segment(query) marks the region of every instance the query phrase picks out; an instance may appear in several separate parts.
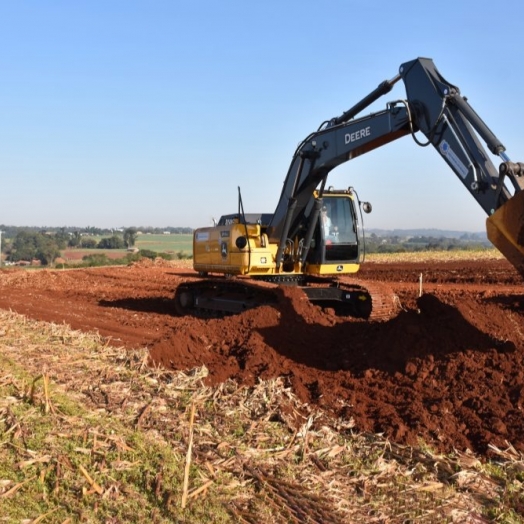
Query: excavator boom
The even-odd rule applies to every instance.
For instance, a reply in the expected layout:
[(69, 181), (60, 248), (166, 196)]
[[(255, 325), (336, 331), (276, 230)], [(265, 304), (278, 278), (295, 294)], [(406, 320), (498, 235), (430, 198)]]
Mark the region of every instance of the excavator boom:
[[(418, 59), (401, 66), (400, 73), (404, 80), (409, 101), (416, 114), (415, 119), (417, 126), (425, 135), (488, 215), (486, 226), (488, 238), (493, 244), (519, 272), (524, 278), (524, 164), (511, 162), (502, 143), (483, 121), (456, 87), (446, 82), (430, 59)], [(490, 153), (497, 156), (502, 160), (497, 171), (480, 141), (483, 140)]]
[[(524, 276), (524, 164), (511, 162), (502, 143), (484, 122), (461, 93), (458, 87), (448, 82), (439, 72), (430, 58), (417, 58), (400, 66), (398, 75), (391, 80), (382, 82), (377, 88), (341, 115), (323, 123), (317, 132), (311, 133), (298, 147), (292, 160), (277, 207), (268, 228), (269, 241), (283, 245), (287, 238), (291, 238), (310, 221), (314, 188), (323, 188), (329, 172), (341, 164), (409, 134), (419, 146), (432, 145), (489, 217), (487, 227), (489, 239)], [(362, 117), (358, 115), (372, 103), (391, 90), (400, 79), (405, 84), (406, 98), (387, 103), (387, 109)], [(499, 157), (502, 162), (497, 170), (491, 156)], [(416, 134), (421, 132), (425, 137), (422, 142)], [(277, 255), (277, 266), (281, 262)]]

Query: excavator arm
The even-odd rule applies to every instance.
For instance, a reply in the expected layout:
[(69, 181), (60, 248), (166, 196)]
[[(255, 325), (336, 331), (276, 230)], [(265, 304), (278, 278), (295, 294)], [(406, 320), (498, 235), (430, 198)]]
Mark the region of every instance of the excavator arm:
[[(309, 135), (297, 148), (288, 171), (277, 207), (267, 230), (270, 241), (278, 243), (277, 266), (282, 262), (283, 248), (287, 239), (297, 235), (307, 237), (306, 231), (314, 226), (317, 218), (314, 191), (318, 187), (320, 200), (329, 172), (342, 163), (410, 134), (420, 146), (432, 145), (488, 215), (487, 230), (489, 239), (524, 276), (524, 164), (511, 162), (503, 145), (471, 107), (458, 88), (445, 80), (429, 58), (419, 58), (400, 65), (399, 74), (391, 80), (382, 82), (376, 89), (342, 115), (323, 123), (317, 131)], [(356, 118), (365, 108), (391, 90), (401, 78), (405, 84), (406, 98), (388, 103), (386, 109), (363, 117)], [(499, 157), (502, 161), (497, 170), (482, 142), (492, 155)], [(425, 136), (424, 142), (418, 139), (418, 131)]]

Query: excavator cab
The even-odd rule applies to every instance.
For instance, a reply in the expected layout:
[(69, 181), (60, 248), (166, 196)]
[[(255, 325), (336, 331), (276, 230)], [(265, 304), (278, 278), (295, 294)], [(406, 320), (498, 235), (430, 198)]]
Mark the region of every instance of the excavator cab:
[(331, 188), (323, 192), (322, 205), (317, 226), (311, 248), (308, 254), (305, 272), (312, 275), (347, 273), (357, 272), (364, 252), (363, 237), (359, 220), (358, 199), (352, 189), (344, 190), (335, 190)]

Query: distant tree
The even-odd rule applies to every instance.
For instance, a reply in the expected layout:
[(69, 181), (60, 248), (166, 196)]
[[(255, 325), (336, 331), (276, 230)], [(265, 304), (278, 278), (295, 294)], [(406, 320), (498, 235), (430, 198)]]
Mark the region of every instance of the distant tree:
[(133, 227), (132, 227), (125, 229), (125, 230), (123, 234), (123, 240), (126, 247), (129, 248), (133, 247), (135, 244), (137, 236), (138, 236), (137, 229)]
[(158, 254), (156, 251), (145, 249), (141, 249), (138, 254), (141, 257), (152, 259), (155, 260), (153, 259), (157, 258)]
[(53, 263), (56, 258), (60, 256), (60, 247), (54, 238), (49, 236), (43, 235), (39, 235), (39, 239), (37, 251), (35, 257), (37, 259), (44, 265), (48, 265)]
[(77, 247), (80, 245), (82, 238), (80, 233), (81, 232), (77, 230), (73, 232), (68, 241), (68, 246), (71, 247)]
[(82, 238), (80, 242), (80, 247), (86, 249), (92, 249), (97, 247), (97, 242), (95, 239), (91, 238)]
[(89, 235), (98, 236), (109, 234), (110, 234), (114, 231), (111, 229), (103, 229), (91, 226), (87, 226), (83, 231)]
[(103, 238), (97, 243), (97, 248), (102, 249), (123, 249), (125, 246), (123, 239), (119, 236), (113, 235), (114, 236)]
[(25, 260), (30, 260), (35, 257), (37, 246), (36, 234), (22, 230), (16, 234), (11, 247), (10, 259), (14, 261)]
[(19, 228), (15, 226), (10, 226), (3, 224), (0, 225), (0, 229), (2, 232), (2, 237), (3, 239), (14, 238), (19, 231), (24, 228)]
[(10, 259), (14, 261), (38, 259), (42, 264), (47, 265), (51, 264), (60, 254), (59, 247), (54, 236), (46, 235), (40, 232), (36, 232), (20, 231), (16, 236), (11, 246)]
[(90, 254), (92, 255), (87, 255), (83, 257), (83, 261), (86, 265), (91, 266), (101, 266), (108, 265), (112, 262), (111, 261), (105, 254)]
[(65, 227), (61, 227), (55, 234), (54, 237), (59, 249), (65, 249), (68, 244), (70, 237), (70, 236)]

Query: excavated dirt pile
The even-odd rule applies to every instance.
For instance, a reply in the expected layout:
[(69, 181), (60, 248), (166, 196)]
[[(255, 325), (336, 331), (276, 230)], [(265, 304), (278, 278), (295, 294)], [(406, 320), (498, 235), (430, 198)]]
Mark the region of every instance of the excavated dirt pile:
[(280, 289), (278, 303), (221, 319), (205, 319), (175, 315), (172, 298), (178, 285), (195, 276), (191, 270), (161, 265), (138, 264), (128, 267), (62, 271), (28, 271), (5, 270), (0, 273), (0, 307), (20, 312), (32, 318), (70, 324), (74, 329), (97, 330), (114, 344), (129, 347), (148, 346), (153, 363), (181, 370), (203, 365), (209, 369), (209, 382), (216, 383), (232, 378), (249, 386), (259, 380), (283, 376), (303, 401), (312, 403), (335, 415), (354, 420), (357, 430), (379, 432), (400, 443), (415, 444), (421, 440), (441, 451), (470, 450), (489, 455), (489, 443), (503, 448), (509, 443), (524, 453), (524, 281), (505, 260), (474, 261), (392, 264), (367, 263), (359, 277), (388, 283), (399, 296), (401, 311), (392, 321), (371, 323), (339, 316), (310, 304), (299, 291), (291, 287)]

